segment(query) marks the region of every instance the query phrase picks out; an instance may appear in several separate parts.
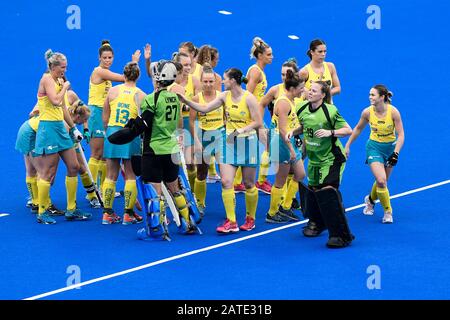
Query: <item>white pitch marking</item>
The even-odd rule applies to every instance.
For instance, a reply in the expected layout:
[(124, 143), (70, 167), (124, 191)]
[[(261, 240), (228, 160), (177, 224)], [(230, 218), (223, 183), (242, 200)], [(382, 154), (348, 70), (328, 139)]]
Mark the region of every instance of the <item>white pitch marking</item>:
[[(66, 287), (30, 297), (23, 300), (35, 300), (67, 291), (91, 284), (106, 280), (144, 269), (193, 255), (229, 245), (275, 232), (285, 229), (294, 227), (308, 222), (308, 220), (303, 220), (298, 222), (285, 225), (244, 237), (221, 243), (181, 254), (156, 261), (133, 268), (90, 280)], [(393, 199), (422, 191), (444, 185), (450, 183), (450, 180), (446, 180), (441, 182), (415, 189), (391, 196), (390, 198)], [(346, 211), (351, 211), (364, 206), (364, 204), (360, 204), (346, 209)]]
[(222, 10), (221, 10), (217, 12), (224, 15), (230, 15), (233, 13), (228, 11)]

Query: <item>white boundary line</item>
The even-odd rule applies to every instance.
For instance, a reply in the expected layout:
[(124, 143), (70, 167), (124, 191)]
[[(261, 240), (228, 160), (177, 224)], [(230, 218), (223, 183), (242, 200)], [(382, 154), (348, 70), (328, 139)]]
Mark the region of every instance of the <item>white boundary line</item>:
[(10, 215), (11, 214), (5, 213), (0, 213), (0, 217), (5, 217)]
[[(133, 268), (124, 270), (120, 272), (115, 273), (76, 284), (41, 294), (26, 298), (23, 300), (35, 300), (85, 286), (91, 284), (117, 277), (165, 263), (183, 258), (229, 245), (275, 232), (285, 229), (290, 228), (306, 223), (309, 220), (303, 220), (298, 222), (292, 223), (261, 232), (229, 241), (206, 247), (156, 261)], [(391, 196), (390, 198), (393, 199), (444, 185), (450, 183), (450, 180), (446, 180), (441, 182), (433, 184)], [(363, 207), (365, 204), (361, 204), (346, 209), (347, 212)]]

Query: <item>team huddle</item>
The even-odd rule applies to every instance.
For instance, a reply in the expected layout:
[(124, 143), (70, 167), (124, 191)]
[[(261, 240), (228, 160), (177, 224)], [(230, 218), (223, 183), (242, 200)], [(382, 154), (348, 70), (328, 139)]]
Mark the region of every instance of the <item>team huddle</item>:
[[(110, 71), (115, 55), (109, 41), (104, 40), (99, 50), (99, 66), (94, 69), (89, 80), (89, 98), (87, 106), (79, 98), (65, 78), (67, 59), (62, 53), (46, 52), (47, 70), (40, 80), (36, 105), (19, 130), (15, 148), (24, 155), (31, 211), (37, 214), (37, 222), (44, 224), (55, 224), (54, 215), (64, 215), (65, 219), (79, 221), (91, 219), (92, 215), (76, 207), (79, 173), (91, 207), (103, 209), (102, 225), (119, 223), (130, 225), (145, 222), (145, 227), (137, 232), (141, 239), (169, 239), (167, 207), (181, 234), (202, 234), (199, 224), (208, 214), (206, 201), (207, 183), (221, 182), (223, 202), (226, 218), (216, 230), (220, 235), (254, 230), (257, 211), (266, 211), (265, 223), (281, 224), (300, 220), (297, 209), (309, 220), (302, 232), (305, 237), (315, 237), (328, 230), (327, 247), (340, 248), (348, 246), (354, 238), (347, 222), (339, 188), (351, 145), (369, 122), (371, 133), (366, 145), (366, 160), (375, 178), (371, 191), (364, 199), (364, 214), (373, 216), (377, 199), (384, 209), (382, 223), (393, 223), (393, 218), (387, 182), (404, 142), (404, 131), (399, 111), (391, 105), (392, 93), (383, 85), (374, 85), (369, 92), (370, 106), (364, 109), (357, 125), (353, 130), (332, 102), (333, 96), (340, 93), (341, 88), (335, 65), (326, 60), (326, 43), (318, 39), (312, 41), (307, 52), (310, 62), (300, 69), (295, 59), (290, 59), (281, 65), (281, 83), (269, 88), (264, 69), (273, 62), (272, 48), (257, 36), (253, 41), (250, 54), (256, 61), (245, 74), (237, 68), (228, 68), (222, 76), (215, 72), (219, 59), (219, 50), (206, 44), (198, 49), (190, 42), (183, 42), (169, 60), (151, 61), (151, 47), (148, 43), (144, 49), (145, 69), (155, 88), (149, 95), (137, 86), (141, 71), (139, 65), (141, 53), (138, 49), (120, 74)], [(55, 177), (60, 157), (67, 167), (66, 185), (67, 207), (64, 212), (56, 208), (50, 198), (50, 189)], [(114, 202), (119, 172), (125, 179), (123, 216), (115, 214)], [(241, 224), (236, 217), (236, 195), (245, 192), (245, 219)], [(259, 193), (270, 194), (270, 207), (257, 210)], [(83, 138), (90, 145), (90, 158), (87, 163), (80, 142)], [(276, 168), (273, 186), (267, 179), (270, 168)], [(272, 119), (268, 127), (263, 120), (267, 108)], [(339, 139), (348, 136), (348, 142), (344, 147)], [(83, 125), (83, 133), (76, 126)], [(143, 218), (135, 209), (143, 211)], [(112, 82), (122, 83), (112, 87)]]

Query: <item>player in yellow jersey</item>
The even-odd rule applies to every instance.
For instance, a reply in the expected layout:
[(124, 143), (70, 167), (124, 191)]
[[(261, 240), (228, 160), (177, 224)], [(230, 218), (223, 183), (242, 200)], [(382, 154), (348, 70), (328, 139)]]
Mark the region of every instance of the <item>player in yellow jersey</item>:
[[(301, 147), (296, 141), (295, 136), (287, 140), (286, 135), (289, 131), (299, 128), (300, 124), (296, 114), (295, 99), (302, 96), (304, 85), (304, 80), (298, 76), (298, 72), (288, 69), (286, 73), (283, 85), (286, 91), (276, 100), (273, 112), (271, 130), (270, 154), (271, 162), (278, 165), (275, 181), (271, 191), (271, 196), (270, 207), (266, 217), (266, 222), (273, 223), (284, 223), (290, 220), (297, 221), (299, 220), (291, 208), (293, 199), (295, 198), (299, 188), (298, 183), (302, 181), (305, 176), (305, 172), (302, 159)], [(285, 197), (284, 186), (291, 171), (293, 172), (292, 182), (288, 185)]]
[[(248, 81), (246, 89), (254, 95), (259, 103), (264, 96), (267, 86), (267, 80), (264, 71), (265, 67), (269, 64), (271, 64), (273, 59), (272, 48), (259, 37), (255, 37), (253, 40), (253, 45), (250, 52), (250, 58), (255, 58), (257, 62), (248, 69), (246, 77)], [(258, 179), (256, 183), (256, 188), (266, 194), (270, 194), (271, 190), (271, 185), (267, 180), (268, 171), (270, 166), (268, 150), (268, 142), (267, 131), (265, 126), (260, 129), (259, 136), (261, 143), (265, 146), (266, 150), (262, 153), (261, 164), (259, 168)], [(237, 192), (242, 188), (242, 184), (238, 185), (239, 181), (235, 181), (235, 188)], [(261, 113), (262, 120), (264, 125), (264, 113)]]
[(383, 85), (376, 85), (370, 89), (369, 98), (371, 105), (363, 110), (361, 117), (346, 145), (345, 150), (347, 157), (350, 155), (350, 146), (360, 134), (366, 125), (369, 124), (371, 131), (370, 137), (366, 144), (366, 163), (368, 163), (375, 178), (370, 194), (365, 197), (365, 205), (363, 213), (367, 215), (374, 215), (374, 210), (375, 200), (379, 199), (384, 210), (383, 223), (392, 223), (393, 221), (389, 192), (387, 185), (387, 181), (392, 173), (393, 168), (397, 163), (400, 151), (403, 146), (405, 137), (404, 130), (400, 113), (391, 103), (392, 93)]
[[(203, 216), (206, 205), (205, 201), (206, 197), (206, 182), (210, 160), (217, 152), (220, 159), (221, 144), (224, 133), (224, 115), (223, 108), (219, 108), (209, 113), (200, 113), (190, 108), (190, 122), (191, 134), (194, 138), (194, 158), (197, 169), (194, 192), (198, 203), (198, 208)], [(207, 64), (203, 64), (203, 70), (201, 76), (202, 89), (197, 95), (192, 98), (192, 101), (204, 105), (213, 100), (221, 93), (215, 89), (216, 78), (213, 69)], [(194, 124), (198, 118), (199, 124), (199, 130), (193, 130)]]
[[(124, 82), (125, 80), (122, 74), (115, 73), (110, 70), (114, 60), (114, 52), (109, 40), (103, 40), (99, 50), (99, 66), (94, 69), (90, 77), (89, 88), (89, 97), (88, 104), (91, 110), (91, 115), (89, 119), (88, 124), (91, 136), (90, 146), (91, 150), (91, 155), (88, 164), (95, 183), (99, 180), (101, 186), (106, 176), (106, 162), (103, 157), (103, 153), (105, 132), (102, 121), (102, 115), (103, 107), (108, 91), (112, 85), (112, 81), (117, 82)], [(138, 62), (140, 57), (140, 51), (137, 50), (132, 56), (132, 61)]]
[[(189, 108), (187, 105), (182, 105), (183, 131), (184, 132), (183, 137), (184, 153), (189, 182), (192, 190), (195, 188), (196, 168), (193, 159), (193, 139), (190, 133)], [(191, 74), (191, 59), (189, 55), (179, 51), (173, 58), (174, 62), (181, 64), (183, 68), (182, 76), (178, 84), (184, 87), (185, 91), (184, 95), (189, 99), (192, 99), (201, 89), (201, 85), (199, 80)]]
[[(43, 75), (40, 81), (37, 95), (40, 115), (40, 120), (36, 135), (35, 151), (40, 180), (37, 182), (39, 205), (37, 221), (44, 224), (53, 224), (57, 222), (51, 217), (47, 211), (49, 203), (49, 193), (51, 182), (55, 176), (60, 155), (63, 159), (67, 170), (66, 182), (67, 202), (67, 209), (65, 215), (67, 220), (86, 220), (90, 218), (91, 214), (82, 212), (76, 208), (77, 178), (79, 167), (73, 147), (73, 141), (81, 141), (82, 135), (76, 127), (68, 111), (64, 101), (64, 96), (70, 85), (69, 81), (64, 81), (67, 64), (67, 58), (62, 54), (53, 52), (49, 50), (44, 54), (48, 65), (49, 73)], [(64, 125), (64, 121), (69, 125), (70, 132), (67, 131)]]
[[(216, 68), (219, 60), (219, 53), (217, 49), (209, 45), (203, 45), (199, 50), (197, 61), (200, 65), (204, 66), (205, 64), (209, 64), (213, 70)], [(220, 177), (217, 173), (216, 166), (216, 160), (214, 154), (210, 159), (211, 161), (209, 165), (207, 178), (206, 179), (206, 183), (215, 183), (220, 181)], [(216, 72), (214, 72), (215, 78), (215, 90), (222, 92), (222, 77)]]
[(198, 80), (200, 80), (201, 70), (202, 72), (202, 67), (203, 66), (198, 63), (197, 64), (198, 48), (191, 42), (181, 42), (179, 46), (179, 52), (182, 53), (186, 54), (190, 57), (191, 61), (191, 65), (190, 74), (192, 74)]
[[(26, 172), (26, 184), (29, 195), (29, 201), (26, 207), (30, 207), (31, 213), (37, 214), (39, 209), (38, 202), (38, 195), (37, 182), (39, 178), (37, 172), (37, 166), (35, 158), (33, 157), (36, 137), (36, 133), (39, 123), (39, 114), (38, 105), (36, 105), (30, 114), (30, 118), (22, 124), (18, 132), (15, 147), (15, 149), (24, 155), (24, 159)], [(64, 215), (64, 212), (56, 208), (50, 198), (49, 200), (50, 206), (46, 209), (51, 216)]]
[[(220, 166), (220, 170), (222, 177), (222, 196), (227, 218), (223, 224), (215, 230), (219, 233), (234, 233), (240, 230), (249, 231), (255, 228), (255, 220), (258, 197), (258, 192), (255, 186), (256, 168), (259, 162), (259, 151), (256, 131), (262, 123), (258, 102), (253, 95), (240, 87), (244, 79), (242, 72), (238, 69), (230, 68), (223, 75), (225, 91), (221, 93), (213, 100), (204, 106), (194, 102), (181, 95), (180, 100), (199, 112), (208, 113), (221, 107), (225, 108), (226, 124), (226, 141)], [(242, 167), (242, 173), (246, 191), (245, 197), (246, 205), (246, 218), (244, 224), (238, 227), (235, 209), (235, 195), (233, 187), (234, 178), (238, 167)]]
[(333, 96), (340, 93), (341, 91), (340, 81), (337, 74), (336, 68), (334, 64), (330, 62), (325, 62), (326, 55), (327, 49), (326, 45), (324, 41), (319, 39), (315, 39), (310, 43), (310, 47), (307, 53), (308, 57), (310, 58), (310, 62), (306, 65), (300, 70), (300, 76), (305, 79), (306, 79), (304, 96), (307, 96), (308, 92), (311, 88), (311, 84), (316, 81), (325, 81), (331, 88), (331, 96)]
[[(113, 210), (113, 205), (117, 179), (119, 174), (121, 160), (123, 161), (125, 174), (125, 187), (124, 189), (125, 207), (122, 224), (127, 225), (143, 222), (142, 217), (135, 213), (133, 209), (137, 196), (136, 177), (131, 165), (131, 156), (141, 155), (141, 142), (140, 137), (136, 137), (132, 142), (121, 145), (112, 144), (107, 139), (105, 140), (104, 157), (107, 163), (107, 175), (102, 192), (103, 190), (104, 211), (102, 224), (109, 224), (118, 223), (122, 220)], [(137, 81), (140, 75), (140, 70), (137, 62), (128, 62), (124, 68), (123, 74), (125, 80), (124, 84), (112, 87), (109, 91), (104, 104), (103, 117), (103, 124), (106, 129), (106, 138), (124, 127), (130, 119), (135, 119), (139, 114), (139, 107), (145, 96), (144, 92), (136, 86)]]

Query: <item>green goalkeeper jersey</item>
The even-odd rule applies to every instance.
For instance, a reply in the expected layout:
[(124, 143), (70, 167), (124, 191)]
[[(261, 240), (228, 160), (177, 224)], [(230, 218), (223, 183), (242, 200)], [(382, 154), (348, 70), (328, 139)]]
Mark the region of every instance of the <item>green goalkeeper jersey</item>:
[(155, 91), (145, 97), (141, 104), (141, 112), (143, 113), (147, 110), (154, 114), (151, 133), (147, 132), (144, 133), (144, 154), (149, 153), (159, 155), (173, 154), (179, 152), (179, 147), (176, 138), (177, 125), (181, 114), (179, 100), (176, 94), (163, 89), (159, 93), (158, 100), (155, 105)]
[[(296, 105), (297, 115), (300, 122), (303, 127), (303, 132), (305, 141), (307, 157), (309, 158), (309, 163), (315, 166), (326, 165), (330, 165), (337, 162), (339, 163), (347, 161), (344, 154), (344, 149), (338, 138), (329, 136), (331, 137), (318, 138), (314, 134), (318, 129), (335, 130), (340, 129), (346, 125), (346, 121), (340, 114), (335, 106), (331, 104), (323, 103), (320, 107), (313, 111), (311, 105), (308, 101), (302, 101)], [(326, 115), (326, 110), (329, 112), (329, 120)]]

